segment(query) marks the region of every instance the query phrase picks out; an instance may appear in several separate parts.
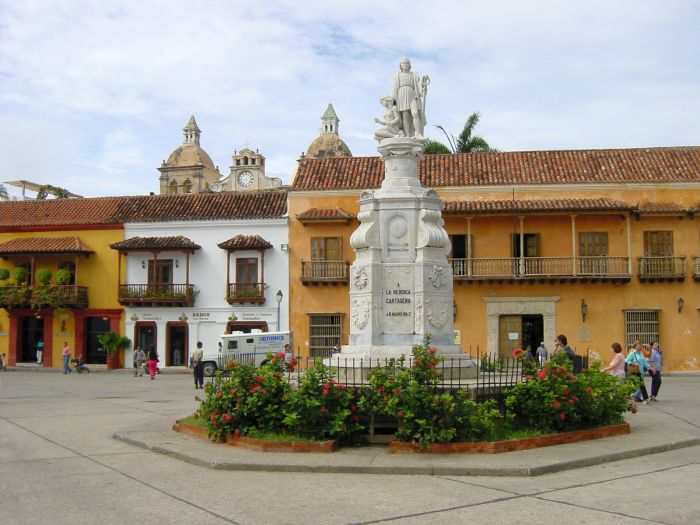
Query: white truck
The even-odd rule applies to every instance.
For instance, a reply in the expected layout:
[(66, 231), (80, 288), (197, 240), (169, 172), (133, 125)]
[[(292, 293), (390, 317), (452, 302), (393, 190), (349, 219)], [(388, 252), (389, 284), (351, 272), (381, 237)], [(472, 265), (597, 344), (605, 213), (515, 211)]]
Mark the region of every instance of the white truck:
[(292, 345), (291, 331), (269, 332), (255, 331), (250, 333), (236, 332), (222, 335), (218, 350), (203, 353), (203, 372), (205, 376), (212, 376), (219, 367), (224, 367), (228, 361), (234, 360), (244, 364), (253, 363), (258, 366), (266, 361), (268, 353), (284, 352), (285, 343)]

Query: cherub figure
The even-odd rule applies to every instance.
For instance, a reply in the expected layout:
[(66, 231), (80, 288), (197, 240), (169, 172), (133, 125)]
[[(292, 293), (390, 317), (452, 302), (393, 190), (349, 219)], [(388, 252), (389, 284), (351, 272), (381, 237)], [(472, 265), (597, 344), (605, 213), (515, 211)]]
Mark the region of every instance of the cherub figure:
[(374, 121), (383, 126), (375, 131), (374, 138), (379, 141), (385, 138), (403, 137), (405, 135), (401, 127), (401, 117), (392, 96), (387, 95), (380, 97), (380, 102), (385, 108), (384, 120), (375, 117)]

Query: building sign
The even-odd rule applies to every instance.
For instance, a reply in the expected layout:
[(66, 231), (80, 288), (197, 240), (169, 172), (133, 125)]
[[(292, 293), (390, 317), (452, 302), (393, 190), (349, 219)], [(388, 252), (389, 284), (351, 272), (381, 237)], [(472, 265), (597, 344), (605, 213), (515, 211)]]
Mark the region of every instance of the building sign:
[(382, 302), (383, 306), (384, 333), (410, 334), (414, 332), (413, 314), (414, 310), (414, 283), (412, 266), (397, 266), (385, 268)]
[(191, 316), (193, 321), (206, 321), (210, 320), (210, 312), (192, 312)]
[(157, 315), (151, 314), (153, 313), (144, 312), (141, 316), (141, 320), (146, 321), (158, 321), (162, 320), (162, 317)]

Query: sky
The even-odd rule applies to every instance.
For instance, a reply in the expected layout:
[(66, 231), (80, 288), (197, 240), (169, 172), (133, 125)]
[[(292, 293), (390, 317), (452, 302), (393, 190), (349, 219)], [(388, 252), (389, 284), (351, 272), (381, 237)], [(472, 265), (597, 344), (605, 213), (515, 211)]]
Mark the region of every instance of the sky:
[(133, 195), (159, 191), (158, 166), (183, 141), (182, 129), (192, 114), (202, 131), (201, 144), (226, 177), (233, 153), (248, 143), (267, 157), (267, 175), (288, 182), (301, 154), (319, 133), (320, 117), (331, 101), (340, 119), (339, 132), (355, 156), (377, 156), (373, 118), (384, 114), (378, 98), (389, 91), (401, 57), (410, 57), (415, 72), (432, 78), (426, 100), (427, 136), (444, 141), (437, 124), (458, 135), (468, 115), (478, 110), (482, 118), (475, 132), (502, 151), (620, 148), (700, 145), (700, 0), (588, 0), (579, 2), (546, 0), (434, 0), (430, 3), (401, 0), (271, 0), (251, 2), (232, 0), (123, 0), (116, 2), (77, 0), (0, 0), (0, 182), (20, 179), (59, 186), (84, 196)]

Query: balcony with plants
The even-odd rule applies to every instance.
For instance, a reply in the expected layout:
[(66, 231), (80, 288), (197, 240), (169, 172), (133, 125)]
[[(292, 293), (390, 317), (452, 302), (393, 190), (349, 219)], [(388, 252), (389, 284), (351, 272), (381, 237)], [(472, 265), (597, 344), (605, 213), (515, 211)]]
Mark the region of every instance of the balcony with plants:
[[(36, 310), (47, 308), (88, 308), (88, 287), (70, 284), (72, 276), (68, 270), (60, 269), (56, 272), (55, 283), (51, 284), (52, 272), (46, 268), (40, 268), (35, 272), (33, 284), (28, 283), (27, 269), (23, 267), (16, 267), (11, 274), (7, 268), (0, 269), (0, 281), (7, 284), (0, 285), (0, 307), (7, 309), (16, 309), (29, 308)], [(13, 284), (8, 283), (11, 275), (13, 279)]]
[(195, 300), (198, 292), (193, 284), (181, 284), (165, 283), (163, 284), (120, 284), (119, 289), (119, 304), (127, 306), (175, 306), (179, 307), (190, 306), (194, 306)]
[(227, 300), (228, 304), (243, 304), (247, 303), (258, 304), (265, 304), (265, 283), (259, 282), (244, 282), (242, 283), (229, 283), (228, 289)]

